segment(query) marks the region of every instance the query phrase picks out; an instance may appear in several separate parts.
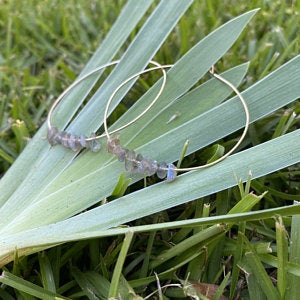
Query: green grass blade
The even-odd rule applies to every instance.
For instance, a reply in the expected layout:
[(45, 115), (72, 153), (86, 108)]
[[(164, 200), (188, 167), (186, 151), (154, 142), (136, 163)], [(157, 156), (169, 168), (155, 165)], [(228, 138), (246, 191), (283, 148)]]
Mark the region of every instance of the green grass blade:
[(43, 285), (44, 288), (52, 292), (56, 292), (56, 289), (54, 276), (50, 262), (48, 258), (44, 252), (40, 252), (42, 253), (39, 253), (39, 262), (41, 273), (41, 278)]
[(258, 196), (257, 196), (253, 194), (247, 194), (231, 209), (230, 210), (228, 213), (229, 214), (239, 213), (249, 211), (262, 199), (264, 195)]
[(277, 218), (276, 225), (275, 223), (276, 229), (276, 236), (277, 254), (278, 260), (277, 279), (277, 283), (279, 294), (280, 292), (281, 299), (285, 299), (285, 297), (287, 289), (287, 275), (288, 253), (288, 246), (287, 233), (285, 227), (283, 223), (282, 218)]
[(253, 252), (247, 252), (245, 255), (246, 261), (247, 259), (247, 264), (250, 268), (251, 272), (256, 278), (261, 288), (267, 297), (267, 299), (272, 299), (276, 300), (277, 299), (281, 299), (279, 294), (277, 290), (274, 286), (258, 256)]
[[(276, 268), (278, 268), (278, 258), (273, 255), (267, 254), (264, 254), (260, 255), (261, 260), (266, 264), (267, 264)], [(289, 274), (290, 275), (294, 275), (299, 278), (300, 276), (300, 264), (289, 262), (288, 262), (286, 267)], [(289, 287), (288, 290), (289, 292)], [(298, 217), (297, 215), (296, 217)]]
[[(82, 231), (78, 233), (78, 228), (67, 226), (69, 222), (64, 221), (55, 225), (49, 225), (31, 230), (7, 236), (3, 236), (0, 240), (0, 256), (2, 260), (2, 264), (11, 260), (13, 256), (15, 247), (16, 241), (20, 241), (18, 255), (27, 255), (46, 248), (59, 242), (72, 241), (97, 237), (101, 237), (124, 234), (130, 230), (137, 232), (143, 232), (148, 231), (187, 227), (204, 226), (225, 223), (233, 223), (238, 222), (242, 219), (245, 221), (250, 221), (271, 218), (277, 215), (286, 216), (300, 214), (300, 205), (292, 205), (294, 206), (276, 208), (260, 211), (256, 211), (244, 213), (239, 213), (234, 215), (230, 214), (226, 215), (187, 220), (160, 224), (155, 224), (125, 228), (114, 228), (106, 230), (90, 227), (82, 227)], [(104, 216), (95, 214), (95, 217), (100, 218)], [(32, 244), (41, 246), (32, 248)], [(85, 222), (88, 222), (89, 218), (85, 218)], [(64, 229), (64, 235), (60, 234)], [(265, 262), (272, 265), (268, 260)], [(297, 270), (297, 265), (293, 268)], [(293, 274), (298, 274), (296, 270)]]
[(123, 244), (117, 261), (112, 278), (110, 287), (109, 292), (109, 298), (115, 298), (117, 297), (119, 284), (120, 278), (123, 268), (127, 253), (129, 249), (134, 233), (133, 231), (129, 231), (125, 236)]
[(13, 157), (6, 152), (4, 150), (0, 149), (0, 157), (9, 163), (12, 164), (14, 161), (15, 160), (14, 157)]
[(299, 270), (298, 275), (290, 274), (288, 274), (288, 278), (287, 283), (288, 286), (286, 295), (287, 299), (295, 299), (299, 296), (300, 292), (300, 230), (299, 232), (300, 224), (300, 215), (292, 216), (291, 230), (290, 243), (289, 262), (292, 263), (298, 264), (299, 268), (298, 267)]
[(108, 292), (109, 286), (109, 282), (105, 278), (101, 276), (96, 272), (87, 272), (83, 273), (78, 269), (74, 267), (72, 269), (72, 274), (82, 290), (83, 294), (89, 299), (96, 300), (100, 298), (101, 299), (107, 299)]
[(177, 256), (181, 253), (188, 249), (205, 240), (221, 235), (226, 231), (226, 227), (222, 225), (216, 225), (205, 229), (189, 238), (186, 239), (180, 243), (174, 246), (169, 250), (160, 255), (154, 260), (150, 266), (152, 268), (154, 268), (160, 264), (168, 260)]
[[(255, 250), (255, 248), (248, 240), (246, 236), (244, 236), (243, 241), (246, 247), (246, 251), (243, 260), (239, 263), (248, 276), (251, 275), (255, 276), (256, 281), (252, 287), (258, 284), (265, 295), (267, 299), (281, 299), (280, 295), (278, 291), (273, 284), (263, 265), (263, 264)], [(260, 291), (258, 295), (261, 295)]]
[[(250, 299), (262, 300), (266, 300), (267, 299), (265, 293), (264, 294), (263, 289), (259, 284), (258, 279), (252, 274), (246, 274), (247, 285)], [(247, 270), (246, 271), (247, 273)]]
[(233, 259), (233, 266), (231, 282), (230, 287), (230, 299), (233, 299), (237, 287), (240, 270), (238, 263), (242, 258), (243, 254), (243, 241), (242, 237), (245, 233), (245, 222), (240, 222), (238, 226), (238, 235), (236, 240), (236, 244)]
[(37, 285), (25, 280), (6, 271), (3, 271), (0, 277), (0, 282), (16, 289), (23, 292), (41, 299), (49, 300), (56, 299), (68, 299), (64, 297), (63, 297), (45, 289), (44, 289)]
[(214, 296), (212, 300), (215, 300), (220, 299), (220, 298), (223, 294), (227, 284), (230, 278), (231, 273), (228, 273), (224, 278), (221, 283)]

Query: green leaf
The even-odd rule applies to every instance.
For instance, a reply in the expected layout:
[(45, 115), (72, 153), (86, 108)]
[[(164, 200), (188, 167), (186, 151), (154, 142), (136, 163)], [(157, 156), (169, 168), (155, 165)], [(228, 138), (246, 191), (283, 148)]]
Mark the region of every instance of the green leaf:
[(39, 257), (39, 262), (41, 273), (41, 277), (44, 288), (45, 288), (50, 291), (55, 292), (56, 292), (56, 290), (54, 276), (52, 269), (51, 264), (48, 258), (44, 252), (43, 252), (39, 254), (38, 259)]
[(300, 234), (299, 230), (300, 222), (300, 215), (292, 216), (291, 231), (290, 243), (289, 262), (293, 263), (298, 265), (298, 275), (288, 274), (288, 281), (287, 283), (288, 285), (286, 297), (289, 299), (297, 298), (300, 292), (300, 255), (299, 257), (300, 249)]
[(258, 283), (268, 299), (281, 299), (279, 294), (268, 275), (263, 265), (256, 254), (252, 252), (249, 252), (245, 254), (246, 259), (249, 273), (253, 274), (256, 278), (257, 282)]
[(134, 231), (129, 231), (125, 236), (123, 244), (114, 270), (108, 296), (110, 297), (108, 298), (116, 298), (118, 293), (118, 289), (121, 275), (126, 257), (128, 251), (134, 235)]
[(106, 278), (93, 271), (83, 273), (78, 269), (74, 267), (72, 269), (72, 274), (84, 293), (89, 299), (101, 299), (105, 298), (107, 299), (109, 287), (109, 283)]
[(278, 290), (282, 299), (284, 299), (286, 294), (287, 288), (287, 275), (288, 253), (288, 246), (287, 233), (285, 227), (283, 223), (282, 218), (278, 217), (275, 225), (276, 227), (276, 237), (277, 253), (278, 261), (277, 280)]
[[(53, 245), (58, 242), (73, 241), (94, 237), (124, 234), (128, 231), (132, 230), (136, 232), (143, 232), (153, 230), (159, 230), (175, 228), (189, 227), (218, 224), (221, 223), (233, 223), (241, 221), (239, 220), (250, 221), (271, 218), (280, 214), (281, 216), (298, 215), (300, 214), (300, 205), (292, 205), (294, 206), (276, 208), (267, 210), (225, 215), (195, 219), (173, 222), (132, 227), (120, 228), (113, 228), (106, 230), (100, 229), (96, 227), (82, 227), (81, 231), (73, 227), (66, 227), (66, 222), (61, 222), (54, 225), (48, 225), (27, 231), (23, 231), (19, 233), (3, 237), (0, 241), (0, 255), (3, 264), (11, 259), (9, 253), (13, 252), (16, 241), (20, 240), (18, 253), (21, 255), (27, 255), (38, 251), (49, 246)], [(95, 214), (94, 217), (99, 219), (99, 215)], [(39, 247), (32, 247), (33, 244), (41, 246)], [(64, 229), (64, 235), (60, 234)], [(84, 220), (87, 222), (88, 218)]]
[(47, 290), (42, 288), (39, 286), (23, 279), (10, 273), (6, 271), (3, 271), (0, 277), (0, 282), (4, 284), (14, 288), (27, 294), (34, 296), (38, 298), (47, 300), (48, 299), (68, 299), (64, 297)]
[(246, 245), (247, 250), (241, 263), (240, 264), (247, 276), (254, 276), (256, 279), (256, 285), (258, 284), (268, 299), (281, 299), (277, 289), (276, 289), (271, 280), (254, 248), (244, 235), (243, 241)]
[(226, 285), (227, 285), (231, 275), (229, 272), (224, 278), (221, 283), (216, 292), (213, 298), (213, 300), (215, 300), (220, 299), (220, 298), (222, 295), (226, 287)]

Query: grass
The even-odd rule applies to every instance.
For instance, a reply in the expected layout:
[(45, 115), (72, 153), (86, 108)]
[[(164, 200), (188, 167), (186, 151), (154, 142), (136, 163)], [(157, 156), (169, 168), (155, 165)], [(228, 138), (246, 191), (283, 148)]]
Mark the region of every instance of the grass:
[[(211, 300), (218, 287), (220, 295), (226, 286), (226, 294), (233, 298), (251, 298), (269, 296), (269, 299), (292, 299), (290, 295), (297, 295), (299, 283), (299, 237), (295, 228), (299, 228), (299, 212), (288, 210), (275, 218), (274, 214), (237, 216), (221, 226), (213, 217), (246, 213), (250, 210), (280, 209), (291, 204), (293, 200), (299, 201), (299, 164), (233, 187), (188, 203), (170, 208), (128, 223), (136, 233), (121, 234), (123, 228), (118, 228), (109, 236), (62, 244), (37, 254), (19, 258), (16, 252), (14, 262), (5, 265), (1, 278), (0, 299), (24, 299), (64, 297), (71, 299), (104, 299), (121, 295), (123, 299), (132, 299), (135, 294), (145, 298), (155, 292), (157, 298), (199, 297), (210, 289), (214, 290)], [(97, 1), (90, 3), (83, 1), (28, 1), (1, 1), (0, 21), (1, 47), (0, 84), (1, 88), (0, 119), (0, 171), (3, 176), (47, 117), (47, 112), (55, 98), (72, 82), (109, 31), (125, 2)], [(247, 61), (251, 62), (247, 75), (240, 89), (245, 89), (299, 54), (299, 4), (295, 2), (269, 1), (253, 1), (249, 4), (232, 1), (207, 1), (195, 2), (181, 19), (155, 57), (161, 63), (174, 63), (202, 38), (227, 21), (248, 10), (261, 7), (259, 12), (238, 40), (217, 65), (218, 71), (224, 71)], [(299, 102), (295, 102), (252, 124), (246, 146), (250, 147), (280, 136), (299, 128)], [(116, 56), (121, 56), (140, 27), (140, 23)], [(124, 178), (114, 196), (121, 197), (128, 183)], [(184, 163), (188, 164), (199, 159), (198, 154), (191, 154)], [(131, 186), (127, 193), (140, 189), (143, 183), (138, 182)], [(194, 219), (199, 222), (188, 227), (186, 219)], [(151, 230), (142, 230), (149, 224), (158, 224)], [(293, 283), (293, 289), (287, 290), (288, 283)], [(225, 141), (229, 146), (234, 136)], [(131, 96), (136, 96), (139, 91), (134, 91)], [(289, 237), (295, 242), (289, 244)]]

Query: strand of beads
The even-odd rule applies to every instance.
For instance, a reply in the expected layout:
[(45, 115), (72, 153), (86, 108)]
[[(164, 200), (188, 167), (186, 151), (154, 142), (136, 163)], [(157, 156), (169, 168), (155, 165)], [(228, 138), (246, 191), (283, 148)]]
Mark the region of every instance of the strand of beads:
[(94, 139), (97, 136), (93, 133), (92, 133), (89, 138), (84, 135), (80, 135), (80, 136), (72, 134), (62, 130), (63, 131), (57, 131), (59, 130), (55, 127), (50, 127), (47, 132), (47, 138), (49, 142), (52, 146), (59, 144), (76, 152), (85, 148), (89, 149), (93, 152), (97, 152), (101, 149), (100, 144), (96, 139)]
[(120, 142), (118, 138), (111, 138), (107, 140), (107, 151), (113, 154), (117, 157), (120, 162), (125, 162), (125, 170), (134, 174), (142, 174), (145, 176), (151, 176), (155, 174), (161, 179), (166, 178), (167, 181), (174, 181), (177, 175), (175, 164), (174, 166), (172, 163), (167, 164), (166, 162), (158, 162), (149, 158), (145, 157), (140, 154), (136, 154), (135, 151), (126, 148), (120, 145)]

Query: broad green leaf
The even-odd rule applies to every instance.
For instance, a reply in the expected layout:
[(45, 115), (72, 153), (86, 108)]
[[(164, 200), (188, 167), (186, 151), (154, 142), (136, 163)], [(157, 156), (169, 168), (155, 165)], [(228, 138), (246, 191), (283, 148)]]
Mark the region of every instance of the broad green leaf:
[[(220, 223), (233, 223), (238, 222), (242, 219), (245, 221), (250, 221), (271, 218), (280, 214), (281, 216), (298, 215), (300, 214), (300, 205), (292, 205), (294, 206), (276, 208), (260, 211), (247, 212), (247, 213), (230, 214), (223, 216), (218, 216), (187, 220), (174, 222), (146, 225), (134, 227), (116, 228), (105, 230), (102, 229), (97, 226), (91, 227), (84, 227), (81, 231), (76, 228), (70, 226), (66, 228), (66, 222), (58, 223), (54, 225), (48, 225), (34, 229), (3, 237), (0, 241), (0, 249), (1, 265), (9, 262), (12, 258), (16, 241), (19, 241), (18, 254), (20, 255), (27, 255), (48, 247), (60, 242), (73, 241), (96, 237), (103, 236), (101, 237), (114, 235), (125, 234), (127, 231), (142, 232), (153, 230), (159, 230), (175, 228), (190, 227), (219, 224)], [(96, 211), (92, 217), (99, 218)], [(32, 247), (32, 245), (40, 245), (37, 247)], [(86, 218), (85, 223), (89, 220)], [(64, 231), (63, 235), (60, 233)]]

